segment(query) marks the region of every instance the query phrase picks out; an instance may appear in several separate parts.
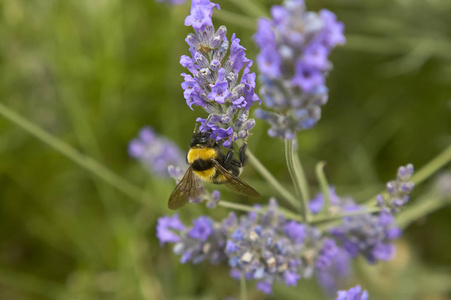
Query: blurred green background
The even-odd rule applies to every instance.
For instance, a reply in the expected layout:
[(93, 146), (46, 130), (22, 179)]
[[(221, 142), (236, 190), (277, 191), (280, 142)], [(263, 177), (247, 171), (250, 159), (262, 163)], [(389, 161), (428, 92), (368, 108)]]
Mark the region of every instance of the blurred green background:
[[(156, 218), (168, 213), (167, 198), (176, 183), (154, 177), (127, 155), (127, 144), (143, 126), (150, 125), (186, 150), (196, 117), (206, 115), (200, 110), (191, 111), (186, 106), (181, 87), (183, 69), (178, 63), (180, 55), (189, 53), (184, 38), (191, 29), (182, 25), (191, 3), (176, 7), (148, 0), (1, 0), (0, 5), (0, 87), (1, 103), (58, 139), (56, 145), (45, 144), (4, 117), (0, 118), (0, 299), (221, 299), (239, 296), (239, 283), (229, 278), (227, 267), (181, 265), (169, 246), (160, 247), (155, 235)], [(314, 169), (319, 160), (327, 161), (326, 174), (340, 195), (352, 195), (361, 202), (383, 189), (383, 183), (393, 178), (398, 166), (411, 162), (419, 169), (451, 144), (451, 0), (409, 0), (387, 1), (324, 0), (306, 2), (309, 10), (330, 9), (345, 23), (347, 44), (335, 50), (331, 57), (334, 67), (328, 79), (331, 100), (323, 109), (323, 119), (311, 130), (300, 134), (300, 154), (313, 190), (318, 190)], [(370, 291), (370, 299), (451, 299), (451, 211), (447, 205), (439, 211), (411, 224), (398, 244), (398, 255), (394, 261), (370, 267), (359, 259), (355, 264), (355, 274), (346, 287), (358, 282)], [(265, 13), (276, 1), (219, 1), (223, 11), (214, 13), (215, 25), (226, 24), (230, 36), (235, 31), (248, 51), (247, 56), (254, 59), (257, 51), (252, 39), (259, 11), (245, 6), (254, 3)], [(267, 125), (258, 121), (248, 147), (288, 187), (290, 180), (285, 164), (282, 141), (269, 139), (266, 135)], [(277, 285), (271, 299), (326, 299), (317, 284), (313, 281), (302, 281), (296, 289)], [(187, 221), (204, 213), (218, 219), (229, 213), (225, 208), (207, 210), (201, 205), (191, 205), (180, 212), (181, 218)], [(264, 200), (274, 194), (250, 165), (242, 176), (265, 195)], [(437, 192), (432, 178), (416, 188), (412, 196), (412, 205)], [(67, 145), (90, 158), (73, 161), (59, 151), (80, 158)], [(248, 295), (252, 299), (265, 299), (250, 283)], [(235, 195), (224, 193), (226, 200), (243, 201)]]

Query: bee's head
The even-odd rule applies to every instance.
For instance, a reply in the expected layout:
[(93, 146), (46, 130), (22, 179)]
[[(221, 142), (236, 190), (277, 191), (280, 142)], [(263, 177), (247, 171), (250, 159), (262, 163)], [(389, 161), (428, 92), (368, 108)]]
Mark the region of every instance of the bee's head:
[(211, 133), (209, 132), (197, 132), (196, 134), (195, 132), (191, 140), (190, 147), (213, 147), (216, 143), (215, 139), (214, 139), (210, 137)]

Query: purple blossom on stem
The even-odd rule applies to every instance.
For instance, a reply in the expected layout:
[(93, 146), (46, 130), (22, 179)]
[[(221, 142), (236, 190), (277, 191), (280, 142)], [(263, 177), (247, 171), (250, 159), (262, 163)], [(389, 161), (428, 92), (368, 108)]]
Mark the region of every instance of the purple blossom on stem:
[[(265, 293), (271, 293), (274, 283), (279, 282), (294, 287), (301, 278), (310, 278), (315, 275), (320, 284), (330, 293), (334, 293), (350, 273), (350, 260), (359, 255), (364, 256), (370, 263), (392, 259), (396, 251), (393, 241), (401, 235), (401, 230), (397, 227), (395, 219), (390, 210), (385, 209), (378, 213), (365, 213), (365, 207), (355, 203), (352, 198), (338, 196), (333, 188), (329, 188), (329, 213), (339, 214), (350, 213), (361, 213), (342, 217), (342, 223), (336, 225), (324, 232), (313, 226), (287, 219), (279, 209), (275, 199), (270, 199), (268, 207), (255, 206), (253, 211), (239, 218), (233, 213), (220, 222), (215, 223), (210, 218), (203, 216), (196, 219), (191, 227), (176, 224), (175, 229), (167, 224), (171, 223), (164, 216), (159, 223), (158, 236), (161, 242), (175, 242), (174, 253), (181, 255), (181, 261), (197, 263), (208, 258), (212, 262), (217, 263), (227, 260), (230, 267), (230, 276), (235, 279), (240, 279), (243, 273), (247, 280), (257, 280), (257, 289)], [(315, 213), (320, 213), (325, 202), (324, 196), (319, 194), (309, 205), (315, 208)], [(408, 170), (400, 169), (398, 176), (406, 180), (412, 173)]]
[[(396, 249), (392, 242), (401, 235), (401, 231), (397, 226), (394, 216), (389, 211), (383, 211), (378, 214), (365, 213), (352, 216), (343, 217), (343, 223), (329, 230), (330, 233), (338, 243), (341, 246), (347, 251), (349, 255), (353, 258), (361, 254), (371, 263), (375, 263), (380, 260), (384, 261), (392, 259), (394, 257)], [(337, 206), (331, 205), (337, 213), (346, 212), (365, 211), (365, 207), (355, 204), (353, 200), (349, 198), (342, 200)]]
[(188, 233), (189, 237), (193, 238), (194, 239), (198, 239), (205, 242), (212, 232), (213, 226), (213, 221), (207, 217), (200, 216), (197, 220), (193, 220), (193, 227)]
[(367, 300), (368, 298), (368, 293), (365, 289), (363, 292), (359, 284), (355, 287), (351, 288), (347, 291), (338, 291), (336, 300)]
[(171, 217), (169, 216), (165, 216), (158, 219), (157, 230), (157, 236), (160, 241), (160, 245), (163, 245), (165, 243), (175, 243), (180, 241), (180, 236), (172, 230), (180, 231), (179, 232), (185, 229), (185, 227), (178, 218), (178, 214), (175, 214)]
[(382, 208), (397, 212), (404, 204), (408, 202), (410, 193), (413, 189), (415, 185), (413, 182), (409, 181), (413, 175), (414, 169), (413, 164), (409, 164), (405, 166), (401, 166), (398, 170), (396, 180), (388, 182), (386, 185), (386, 190), (389, 196), (378, 195), (377, 197), (378, 205)]
[(316, 274), (316, 278), (318, 282), (324, 289), (329, 295), (334, 295), (340, 286), (343, 286), (346, 280), (351, 274), (351, 258), (348, 253), (348, 252), (341, 248), (338, 248), (338, 252), (336, 254), (332, 259), (330, 264), (324, 268), (318, 270)]
[[(167, 241), (168, 239), (165, 234), (160, 234), (157, 226), (157, 236), (161, 242), (159, 243), (170, 242), (175, 243), (173, 250), (176, 254), (181, 255), (181, 263), (191, 262), (196, 264), (206, 260), (213, 264), (217, 264), (225, 260), (224, 249), (226, 241), (226, 236), (224, 230), (209, 218), (204, 216), (202, 216), (193, 221), (193, 226), (189, 227), (180, 227), (177, 237), (172, 240), (174, 241)], [(158, 223), (166, 224), (166, 216), (159, 219)]]
[(190, 261), (196, 263), (207, 258), (211, 259), (210, 249), (215, 249), (215, 262), (227, 259), (231, 269), (230, 273), (232, 278), (239, 279), (243, 273), (247, 280), (256, 280), (258, 289), (266, 293), (271, 293), (273, 285), (276, 281), (290, 286), (296, 286), (298, 281), (302, 278), (310, 278), (318, 268), (317, 263), (319, 259), (325, 267), (331, 263), (326, 260), (332, 260), (335, 252), (333, 250), (335, 243), (329, 238), (324, 237), (318, 229), (291, 220), (287, 220), (279, 210), (275, 199), (271, 199), (266, 209), (256, 206), (254, 211), (238, 218), (232, 213), (225, 219), (218, 223), (214, 223), (210, 218), (203, 216), (193, 221), (193, 225), (184, 227), (173, 240), (175, 252), (180, 255), (183, 263)]
[[(246, 138), (255, 123), (254, 119), (249, 119), (249, 110), (253, 103), (261, 101), (254, 91), (255, 87), (255, 73), (250, 73), (250, 68), (252, 64), (252, 60), (245, 57), (245, 49), (240, 43), (240, 39), (233, 34), (230, 43), (226, 36), (227, 30), (225, 26), (221, 26), (215, 31), (211, 18), (214, 8), (219, 9), (219, 5), (212, 3), (208, 0), (193, 0), (190, 15), (185, 18), (185, 25), (193, 27), (195, 34), (190, 33), (185, 40), (190, 47), (191, 57), (183, 55), (180, 60), (181, 65), (187, 69), (193, 76), (182, 73), (184, 80), (182, 86), (187, 105), (192, 109), (196, 106), (200, 106), (210, 115), (205, 119), (197, 118), (203, 124), (199, 129), (203, 132), (210, 132), (217, 142), (225, 147), (229, 147), (232, 141)], [(229, 55), (227, 55), (230, 44)]]
[(344, 25), (337, 21), (335, 15), (327, 10), (321, 10), (319, 14), (306, 11), (303, 0), (285, 0), (283, 6), (276, 5), (271, 8), (272, 20), (263, 18), (259, 20), (257, 31), (254, 38), (261, 50), (257, 57), (257, 61), (261, 76), (262, 85), (259, 92), (263, 95), (265, 106), (273, 110), (269, 111), (261, 109), (256, 110), (256, 117), (267, 121), (271, 126), (268, 132), (269, 136), (289, 139), (293, 139), (297, 131), (312, 128), (321, 117), (321, 107), (328, 101), (328, 90), (325, 84), (325, 79), (332, 66), (328, 59), (329, 54), (336, 46), (345, 42), (343, 34)]
[(231, 226), (234, 230), (227, 240), (233, 242), (233, 247), (226, 248), (226, 253), (229, 259), (229, 264), (237, 274), (247, 274), (247, 278), (257, 280), (257, 289), (269, 294), (275, 281), (284, 283), (289, 286), (295, 286), (301, 277), (307, 278), (311, 277), (315, 269), (315, 262), (318, 258), (321, 250), (324, 246), (324, 239), (320, 232), (315, 228), (293, 221), (286, 220), (282, 213), (278, 211), (278, 206), (276, 201), (272, 198), (267, 209), (259, 214), (251, 213), (246, 216), (242, 216), (239, 220), (235, 219)]
[(161, 177), (168, 177), (168, 166), (171, 165), (185, 166), (183, 155), (177, 145), (171, 141), (155, 133), (151, 127), (147, 126), (147, 127), (142, 128), (138, 135), (138, 137), (130, 141), (128, 149), (129, 155), (134, 158), (139, 160), (142, 164), (151, 170), (152, 172)]

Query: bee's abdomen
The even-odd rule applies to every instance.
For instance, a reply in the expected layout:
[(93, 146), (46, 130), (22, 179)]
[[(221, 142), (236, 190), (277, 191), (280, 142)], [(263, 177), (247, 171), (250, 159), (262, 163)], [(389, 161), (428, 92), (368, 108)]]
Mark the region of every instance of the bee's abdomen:
[(213, 164), (212, 160), (208, 160), (198, 159), (191, 163), (191, 167), (192, 167), (194, 171), (204, 171), (213, 168)]
[(213, 166), (213, 162), (210, 160), (205, 160), (199, 159), (192, 162), (191, 166), (195, 174), (201, 178), (203, 180), (208, 182), (212, 182), (213, 177), (215, 176), (216, 172), (215, 168)]

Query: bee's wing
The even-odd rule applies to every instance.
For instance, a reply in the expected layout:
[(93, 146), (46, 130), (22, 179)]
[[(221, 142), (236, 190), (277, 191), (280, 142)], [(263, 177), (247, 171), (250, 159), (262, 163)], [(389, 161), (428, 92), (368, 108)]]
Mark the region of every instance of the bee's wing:
[(197, 198), (201, 192), (202, 188), (201, 182), (199, 178), (194, 174), (191, 166), (189, 166), (184, 176), (169, 197), (168, 206), (169, 209), (174, 210), (178, 209), (188, 203), (189, 198)]
[(245, 182), (238, 177), (234, 175), (224, 168), (218, 161), (214, 160), (213, 159), (213, 164), (217, 172), (225, 178), (224, 185), (233, 191), (239, 194), (251, 197), (258, 198), (260, 197), (260, 194), (254, 189)]

